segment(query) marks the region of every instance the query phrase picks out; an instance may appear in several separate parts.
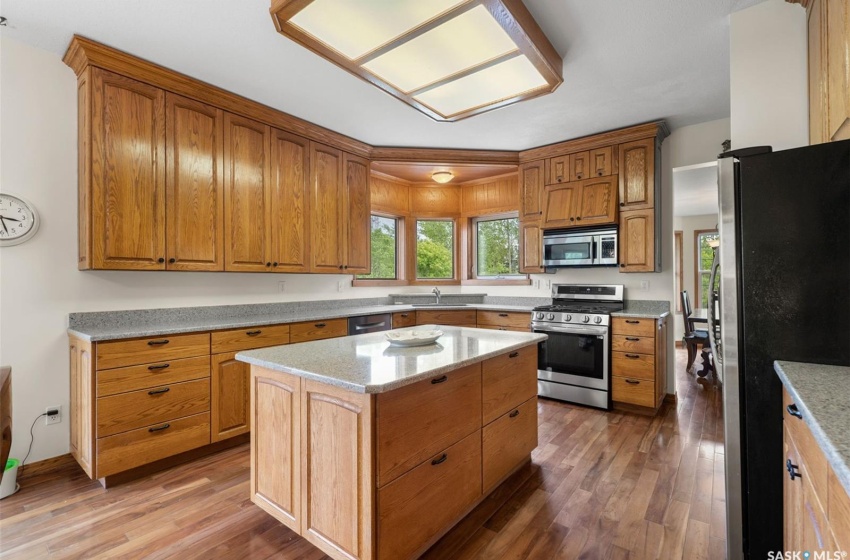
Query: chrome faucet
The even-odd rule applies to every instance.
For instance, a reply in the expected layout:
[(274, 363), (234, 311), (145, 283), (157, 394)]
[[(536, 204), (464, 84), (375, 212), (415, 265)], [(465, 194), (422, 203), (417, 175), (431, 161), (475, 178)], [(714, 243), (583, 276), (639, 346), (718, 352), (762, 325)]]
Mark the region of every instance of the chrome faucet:
[(441, 297), (441, 293), (438, 287), (437, 288), (436, 286), (432, 292), (436, 297), (436, 304), (439, 305)]

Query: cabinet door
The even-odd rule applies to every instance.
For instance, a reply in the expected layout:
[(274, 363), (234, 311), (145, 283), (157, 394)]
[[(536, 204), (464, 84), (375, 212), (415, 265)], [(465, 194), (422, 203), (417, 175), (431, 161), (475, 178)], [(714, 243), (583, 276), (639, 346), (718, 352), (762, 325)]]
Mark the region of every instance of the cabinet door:
[(601, 177), (616, 174), (616, 165), (613, 145), (607, 147), (589, 151), (589, 169), (591, 176)]
[(655, 138), (649, 138), (619, 145), (619, 196), (621, 210), (630, 210), (654, 208), (655, 162)]
[(255, 427), (251, 434), (251, 498), (253, 502), (295, 532), (301, 532), (301, 424), (301, 379), (296, 376), (255, 367), (251, 377), (251, 412)]
[(223, 193), (223, 112), (219, 109), (169, 92), (166, 96), (167, 162), (166, 191), (167, 223), (167, 266), (168, 270), (219, 271), (224, 269)]
[(620, 272), (655, 272), (655, 234), (654, 229), (655, 214), (653, 209), (621, 212), (620, 217), (619, 243), (620, 263)]
[(809, 112), (810, 144), (816, 144), (825, 142), (829, 140), (826, 134), (828, 127), (827, 74), (826, 13), (828, 0), (813, 0), (808, 11), (808, 70), (809, 92)]
[(546, 161), (546, 165), (545, 184), (547, 185), (564, 183), (570, 180), (570, 155), (564, 155), (551, 158)]
[(263, 271), (270, 268), (270, 249), (269, 244), (270, 232), (269, 219), (268, 158), (270, 129), (266, 125), (231, 114), (225, 113), (225, 203), (226, 271)]
[(215, 442), (246, 433), (250, 430), (250, 388), (249, 384), (250, 372), (249, 364), (235, 360), (235, 352), (212, 355), (211, 361), (211, 374), (212, 378), (211, 389), (211, 441)]
[(520, 272), (525, 273), (539, 273), (543, 272), (542, 261), (542, 230), (538, 221), (520, 223), (520, 235), (521, 261)]
[(588, 226), (592, 225), (615, 224), (617, 217), (617, 186), (615, 177), (608, 177), (604, 178), (594, 178), (580, 182), (580, 195), (576, 215), (576, 225)]
[(272, 270), (283, 272), (306, 272), (309, 267), (309, 212), (308, 208), (309, 194), (309, 140), (279, 130), (273, 129), (271, 135), (270, 198), (269, 202), (270, 210), (271, 254)]
[(342, 233), (344, 225), (343, 202), (343, 155), (341, 151), (316, 143), (311, 143), (311, 193), (309, 206), (311, 219), (311, 272), (341, 273), (343, 265)]
[(577, 183), (566, 183), (559, 185), (547, 185), (544, 189), (542, 228), (550, 228), (567, 227), (576, 225), (576, 211), (578, 202), (580, 185)]
[(520, 200), (521, 204), (520, 219), (538, 219), (541, 213), (541, 208), (540, 199), (544, 184), (544, 179), (543, 160), (530, 163), (523, 164), (520, 169)]
[(590, 168), (590, 153), (585, 151), (569, 155), (569, 161), (570, 181), (580, 181), (586, 179), (591, 176), (589, 166)]
[(831, 141), (845, 140), (850, 138), (850, 9), (846, 0), (819, 0), (819, 3), (827, 2), (826, 13), (828, 91), (828, 105), (829, 121), (828, 136)]
[(92, 71), (92, 225), (93, 269), (165, 270), (165, 92), (160, 89), (95, 67)]
[(370, 161), (345, 153), (344, 158), (345, 184), (345, 198), (344, 205), (346, 221), (345, 236), (345, 257), (343, 265), (345, 273), (360, 274), (368, 274), (371, 268), (371, 222), (370, 189)]

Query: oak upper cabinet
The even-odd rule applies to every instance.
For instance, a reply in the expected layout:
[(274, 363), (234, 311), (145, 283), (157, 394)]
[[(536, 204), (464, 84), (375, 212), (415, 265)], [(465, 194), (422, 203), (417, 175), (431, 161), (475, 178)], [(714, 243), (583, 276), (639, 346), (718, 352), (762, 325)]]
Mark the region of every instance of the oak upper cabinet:
[(575, 224), (581, 226), (612, 224), (616, 222), (617, 216), (617, 177), (604, 177), (602, 178), (593, 178), (582, 181), (578, 184), (579, 197), (575, 213)]
[(655, 137), (627, 143), (619, 145), (619, 204), (622, 211), (654, 208), (655, 202)]
[(542, 229), (539, 221), (525, 221), (520, 223), (520, 236), (521, 258), (520, 272), (525, 273), (540, 273), (544, 271), (542, 265)]
[(589, 166), (590, 176), (601, 177), (617, 174), (618, 166), (615, 153), (616, 151), (616, 146), (607, 146), (607, 147), (591, 150), (589, 153)]
[(808, 80), (810, 144), (816, 144), (830, 141), (827, 132), (829, 128), (828, 102), (827, 37), (827, 14), (828, 0), (812, 0), (808, 8)]
[(167, 269), (190, 271), (219, 271), (224, 269), (224, 241), (223, 214), (224, 210), (223, 165), (223, 110), (170, 93), (166, 97), (166, 205)]
[(545, 161), (545, 184), (550, 185), (564, 183), (570, 181), (570, 155), (563, 155), (550, 158)]
[(827, 2), (825, 23), (826, 21), (827, 79), (828, 139), (832, 141), (845, 140), (850, 138), (850, 8), (846, 0), (817, 0), (817, 3)]
[(211, 361), (211, 443), (249, 432), (250, 428), (250, 365), (235, 359), (236, 352), (230, 352), (212, 355)]
[(371, 215), (370, 192), (370, 162), (365, 159), (345, 153), (344, 158), (345, 186), (344, 211), (346, 220), (345, 237), (345, 258), (343, 264), (343, 268), (346, 273), (357, 274), (369, 274), (371, 267)]
[(580, 181), (589, 177), (590, 173), (589, 169), (590, 163), (590, 153), (586, 151), (569, 155), (569, 181)]
[(269, 165), (270, 129), (267, 125), (226, 112), (224, 117), (225, 223), (225, 269), (229, 271), (263, 271), (271, 268), (269, 240), (270, 236), (269, 211)]
[(619, 248), (620, 272), (656, 272), (656, 243), (660, 244), (660, 240), (655, 240), (655, 209), (637, 210), (620, 213)]
[(343, 271), (344, 220), (345, 216), (342, 203), (344, 199), (343, 164), (343, 155), (342, 151), (317, 143), (311, 143), (310, 163), (312, 171), (309, 207), (311, 219), (311, 271), (329, 273)]
[(544, 229), (576, 226), (576, 210), (580, 193), (580, 185), (574, 182), (545, 186), (543, 192), (543, 216), (541, 225)]
[(309, 271), (310, 235), (310, 216), (309, 209), (310, 187), (310, 144), (307, 139), (272, 128), (271, 135), (271, 158), (269, 183), (270, 195), (269, 205), (270, 213), (270, 255), (266, 262), (271, 262), (271, 269), (276, 272), (305, 272)]
[[(92, 68), (90, 89), (91, 105), (80, 109), (88, 114), (80, 115), (81, 139), (90, 130), (91, 154), (91, 177), (80, 182), (81, 222), (90, 220), (90, 227), (80, 227), (80, 234), (88, 239), (80, 239), (80, 268), (150, 270), (165, 270), (166, 254), (165, 221), (166, 143), (165, 92), (159, 88), (97, 68)], [(90, 252), (90, 259), (83, 254)]]
[(520, 219), (524, 220), (528, 219), (535, 220), (539, 219), (542, 211), (541, 206), (541, 194), (544, 187), (544, 160), (523, 164), (520, 168), (520, 202), (521, 206), (520, 215)]

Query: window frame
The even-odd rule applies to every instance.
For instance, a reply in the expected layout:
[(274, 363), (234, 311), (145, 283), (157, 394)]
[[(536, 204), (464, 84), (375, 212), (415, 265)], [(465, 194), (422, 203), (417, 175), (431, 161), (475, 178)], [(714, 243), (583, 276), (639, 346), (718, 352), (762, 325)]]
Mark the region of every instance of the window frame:
[[(524, 273), (519, 272), (515, 274), (499, 276), (481, 276), (478, 267), (479, 248), (478, 245), (478, 225), (483, 222), (497, 221), (509, 219), (516, 219), (519, 227), (519, 211), (511, 212), (474, 216), (469, 219), (469, 242), (470, 248), (469, 255), (470, 263), (469, 261), (470, 280), (474, 280), (484, 282), (498, 284), (502, 284), (519, 281), (525, 283), (528, 279), (528, 275)], [(517, 242), (519, 251), (519, 231), (518, 229)], [(521, 265), (519, 253), (517, 264)]]
[(719, 235), (718, 229), (714, 228), (713, 229), (697, 230), (694, 231), (694, 294), (691, 300), (691, 305), (693, 309), (703, 309), (702, 303), (701, 280), (703, 275), (711, 273), (710, 269), (704, 270), (700, 268), (700, 241), (703, 236), (712, 235)]
[(675, 287), (674, 291), (676, 312), (682, 314), (682, 299), (680, 295), (681, 291), (684, 290), (683, 262), (684, 258), (683, 251), (683, 230), (676, 230), (674, 233), (674, 251), (675, 273)]
[[(396, 279), (381, 279), (359, 278), (356, 274), (352, 281), (352, 286), (357, 287), (392, 286), (408, 285), (406, 259), (406, 242), (407, 232), (406, 227), (407, 217), (402, 215), (374, 210), (370, 211), (370, 225), (371, 223), (371, 216), (393, 219), (396, 223), (396, 246), (395, 250), (396, 270)], [(371, 224), (370, 226), (370, 263), (371, 261)]]
[[(415, 215), (411, 217), (408, 232), (409, 241), (408, 248), (410, 256), (407, 260), (409, 285), (459, 285), (459, 272), (461, 260), (459, 253), (459, 240), (461, 236), (459, 221), (456, 217), (446, 216), (431, 216)], [(453, 227), (452, 244), (452, 258), (453, 274), (451, 278), (430, 279), (426, 278), (419, 278), (417, 274), (418, 257), (417, 250), (418, 234), (417, 236), (418, 222), (435, 221), (451, 222)]]

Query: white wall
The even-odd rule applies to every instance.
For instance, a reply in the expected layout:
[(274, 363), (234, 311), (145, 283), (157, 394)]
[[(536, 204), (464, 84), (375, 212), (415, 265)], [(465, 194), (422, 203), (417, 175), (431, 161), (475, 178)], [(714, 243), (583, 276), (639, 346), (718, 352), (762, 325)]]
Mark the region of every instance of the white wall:
[[(683, 231), (683, 284), (680, 289), (687, 290), (693, 307), (697, 308), (695, 285), (695, 245), (694, 232), (698, 230), (709, 230), (716, 229), (718, 222), (718, 214), (696, 216), (673, 217), (674, 231)], [(676, 313), (674, 320), (674, 341), (681, 341), (684, 334), (684, 325), (681, 313)], [(673, 294), (674, 300), (673, 309), (678, 301), (679, 296), (678, 289)]]
[(731, 15), (731, 125), (733, 149), (761, 145), (772, 145), (775, 151), (808, 145), (807, 27), (805, 10), (798, 5), (781, 0), (769, 0)]

